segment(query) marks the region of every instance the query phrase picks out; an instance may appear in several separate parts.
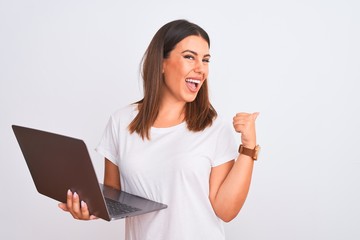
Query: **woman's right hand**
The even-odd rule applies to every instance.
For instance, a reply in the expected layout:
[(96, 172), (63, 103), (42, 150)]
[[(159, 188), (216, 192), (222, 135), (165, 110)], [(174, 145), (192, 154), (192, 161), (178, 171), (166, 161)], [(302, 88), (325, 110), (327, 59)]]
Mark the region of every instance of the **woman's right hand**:
[(63, 210), (70, 213), (73, 217), (74, 218), (80, 220), (93, 220), (98, 218), (94, 215), (90, 215), (87, 205), (84, 201), (80, 201), (79, 195), (75, 192), (73, 193), (69, 190), (68, 189), (67, 196), (67, 202), (65, 203), (59, 203), (58, 206)]

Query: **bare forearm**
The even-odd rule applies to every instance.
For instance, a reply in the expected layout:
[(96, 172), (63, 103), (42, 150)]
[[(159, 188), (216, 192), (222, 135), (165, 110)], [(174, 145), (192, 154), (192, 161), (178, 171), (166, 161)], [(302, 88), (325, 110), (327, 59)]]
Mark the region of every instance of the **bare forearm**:
[(109, 160), (107, 159), (105, 159), (104, 176), (104, 185), (120, 190), (121, 190), (120, 181), (120, 173), (118, 167)]
[(217, 215), (223, 220), (227, 222), (232, 220), (238, 214), (244, 203), (248, 194), (249, 189), (251, 181), (252, 174), (254, 162), (252, 158), (243, 154), (239, 155), (232, 168), (223, 182), (220, 187), (213, 201), (213, 207)]
[(210, 185), (209, 198), (216, 215), (224, 221), (228, 222), (229, 221), (236, 217), (243, 205), (247, 197), (251, 181), (254, 162), (257, 156), (258, 150), (259, 150), (256, 139), (255, 121), (259, 114), (260, 113), (237, 113), (233, 119), (233, 125), (236, 132), (241, 133), (241, 145), (239, 149), (240, 153), (235, 161), (230, 161), (221, 165), (212, 168), (210, 176)]

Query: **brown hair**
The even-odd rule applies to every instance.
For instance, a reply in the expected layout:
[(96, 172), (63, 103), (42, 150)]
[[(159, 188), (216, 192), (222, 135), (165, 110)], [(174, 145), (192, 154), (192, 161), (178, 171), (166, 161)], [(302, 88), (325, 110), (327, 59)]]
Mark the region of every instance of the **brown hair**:
[[(136, 132), (143, 138), (151, 139), (149, 131), (156, 119), (160, 108), (161, 90), (163, 83), (163, 60), (167, 58), (170, 52), (175, 48), (176, 44), (185, 38), (194, 35), (199, 36), (206, 40), (210, 48), (210, 40), (208, 34), (199, 26), (185, 20), (176, 20), (166, 24), (157, 31), (150, 43), (142, 59), (142, 72), (144, 95), (143, 99), (138, 102), (139, 112), (129, 126), (130, 133)], [(204, 130), (206, 127), (211, 126), (213, 120), (217, 115), (216, 111), (210, 103), (209, 99), (208, 86), (207, 81), (204, 82), (193, 102), (186, 103), (185, 108), (185, 119), (188, 129), (196, 132)]]

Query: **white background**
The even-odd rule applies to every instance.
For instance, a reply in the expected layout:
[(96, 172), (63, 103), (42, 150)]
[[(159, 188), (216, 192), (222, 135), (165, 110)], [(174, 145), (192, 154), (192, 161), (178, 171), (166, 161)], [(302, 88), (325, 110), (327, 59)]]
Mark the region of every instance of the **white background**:
[(93, 151), (100, 139), (109, 115), (118, 108), (140, 99), (142, 92), (139, 64), (143, 53), (156, 30), (169, 21), (183, 17), (202, 26), (211, 36), (211, 72), (210, 76), (211, 100), (220, 114), (232, 121), (232, 115), (239, 111), (262, 112), (257, 121), (258, 139), (263, 148), (260, 160), (256, 163), (252, 185), (246, 204), (237, 218), (225, 225), (227, 240), (246, 239), (360, 239), (360, 156), (359, 152), (360, 134), (359, 93), (360, 67), (360, 2), (356, 0), (291, 0), (220, 1), (160, 0), (153, 1), (77, 0), (0, 0), (0, 187), (1, 191), (0, 224), (0, 239), (116, 239), (123, 239), (124, 230), (123, 219), (109, 223), (101, 220), (86, 222), (76, 221), (57, 208), (57, 203), (37, 193), (26, 165), (11, 129), (12, 123), (51, 131), (84, 139), (88, 146), (100, 181), (103, 176), (103, 159)]

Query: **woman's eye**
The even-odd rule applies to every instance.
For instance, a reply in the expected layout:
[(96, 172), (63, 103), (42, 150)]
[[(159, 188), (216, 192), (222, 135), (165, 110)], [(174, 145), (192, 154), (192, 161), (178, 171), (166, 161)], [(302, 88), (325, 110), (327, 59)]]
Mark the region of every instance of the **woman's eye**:
[(187, 59), (194, 60), (195, 58), (191, 55), (185, 55), (184, 58)]
[(203, 59), (203, 62), (208, 63), (210, 63), (210, 59)]

